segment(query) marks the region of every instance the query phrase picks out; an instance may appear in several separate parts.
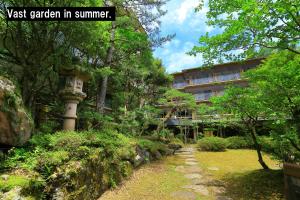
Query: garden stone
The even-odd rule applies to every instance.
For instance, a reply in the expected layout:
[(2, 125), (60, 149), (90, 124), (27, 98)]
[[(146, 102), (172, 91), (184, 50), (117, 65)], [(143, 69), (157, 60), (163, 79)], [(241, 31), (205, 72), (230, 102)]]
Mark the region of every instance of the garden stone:
[(174, 155), (175, 151), (176, 150), (167, 148), (165, 151), (165, 155), (167, 156)]
[(185, 164), (187, 165), (194, 166), (199, 164), (196, 162), (190, 162), (186, 161)]
[(218, 171), (220, 169), (216, 167), (208, 167), (208, 170), (214, 171)]
[(220, 194), (221, 194), (225, 193), (226, 189), (223, 187), (211, 187), (215, 193)]
[(0, 76), (0, 123), (0, 144), (11, 146), (20, 146), (29, 140), (32, 132), (33, 123), (29, 115), (24, 108), (22, 100), (19, 93), (17, 92), (14, 84), (9, 80), (5, 78)]
[(224, 196), (218, 196), (217, 195), (216, 200), (234, 200), (232, 198)]
[(201, 173), (202, 171), (200, 167), (194, 166), (188, 166), (190, 167), (186, 167), (185, 170), (186, 173)]
[(161, 159), (162, 156), (160, 152), (158, 151), (157, 150), (154, 154), (155, 158), (157, 159)]
[(202, 175), (195, 173), (191, 173), (193, 174), (187, 174), (183, 176), (186, 178), (191, 179), (198, 178), (202, 178)]
[(191, 189), (195, 192), (202, 194), (200, 195), (208, 196), (209, 194), (209, 192), (207, 188), (201, 185), (187, 185), (182, 187), (186, 189)]
[(177, 166), (175, 169), (175, 171), (179, 172), (183, 172), (181, 173), (185, 172), (185, 167), (183, 166)]
[(194, 158), (187, 158), (186, 161), (189, 162), (196, 162), (198, 161)]
[(168, 143), (168, 148), (176, 150), (179, 150), (182, 146), (179, 144), (170, 143), (169, 145)]
[(186, 191), (177, 191), (172, 193), (171, 192), (171, 197), (174, 198), (182, 200), (196, 200), (197, 196), (194, 192)]
[(6, 200), (25, 200), (25, 198), (21, 196), (21, 192), (22, 188), (20, 187), (14, 187), (14, 188), (7, 192), (2, 194), (2, 198), (0, 194), (1, 199)]

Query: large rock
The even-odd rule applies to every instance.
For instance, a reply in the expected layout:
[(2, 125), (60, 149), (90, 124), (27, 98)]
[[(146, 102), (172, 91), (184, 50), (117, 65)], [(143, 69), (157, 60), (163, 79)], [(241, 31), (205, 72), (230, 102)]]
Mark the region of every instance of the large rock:
[(31, 120), (29, 116), (24, 109), (22, 101), (19, 94), (17, 92), (14, 84), (9, 80), (5, 78), (0, 76), (0, 144), (5, 145), (15, 146), (19, 146), (25, 143), (30, 138), (32, 129), (32, 124)]

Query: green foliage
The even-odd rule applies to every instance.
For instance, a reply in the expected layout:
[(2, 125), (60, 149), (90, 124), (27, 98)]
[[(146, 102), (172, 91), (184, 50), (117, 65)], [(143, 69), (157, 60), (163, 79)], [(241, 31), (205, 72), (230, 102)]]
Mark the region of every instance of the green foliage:
[(30, 179), (27, 177), (15, 175), (9, 175), (8, 180), (6, 180), (0, 179), (0, 191), (5, 192), (10, 190), (17, 186), (24, 187), (24, 188), (29, 187), (30, 183)]
[(178, 138), (174, 137), (175, 138), (171, 138), (170, 143), (171, 144), (177, 144), (183, 146), (184, 146), (183, 140), (182, 140)]
[(261, 136), (259, 137), (258, 138), (258, 142), (261, 146), (263, 151), (269, 153), (273, 153), (273, 155), (276, 151), (277, 146), (273, 139), (270, 137), (265, 136)]
[[(280, 0), (276, 1), (262, 0), (261, 1), (253, 0), (244, 1), (238, 0), (226, 0), (222, 1), (216, 0), (209, 0), (207, 16), (207, 24), (214, 27), (218, 27), (222, 29), (222, 32), (218, 34), (211, 34), (207, 33), (199, 38), (199, 46), (195, 46), (190, 53), (194, 55), (200, 52), (206, 63), (222, 62), (226, 59), (232, 60), (249, 58), (262, 55), (260, 54), (265, 48), (270, 49), (270, 51), (279, 49), (284, 50), (286, 49), (299, 55), (299, 35), (300, 25), (297, 17), (299, 12), (300, 2), (298, 1), (286, 0), (288, 1)], [(198, 11), (203, 8), (203, 0), (201, 0), (202, 3), (198, 6)]]
[(201, 151), (225, 151), (228, 144), (226, 140), (224, 138), (216, 137), (204, 137), (198, 141), (198, 146)]
[(166, 150), (166, 146), (163, 144), (159, 142), (156, 142), (144, 139), (140, 139), (142, 140), (138, 140), (138, 145), (144, 149), (148, 150), (152, 153), (154, 153), (158, 151), (162, 153), (164, 153)]
[(300, 74), (300, 55), (287, 51), (283, 51), (273, 55), (266, 59), (260, 67), (245, 73), (246, 77), (250, 79), (250, 86), (259, 93), (261, 94), (259, 100), (264, 107), (263, 112), (267, 113), (267, 117), (271, 119), (275, 119), (272, 124), (272, 132), (271, 136), (275, 142), (276, 146), (276, 150), (272, 149), (267, 141), (263, 142), (263, 149), (266, 144), (265, 150), (273, 152), (282, 159), (288, 160), (291, 155), (296, 156), (296, 160), (300, 151), (299, 144), (300, 128), (299, 124), (300, 120), (299, 114), (300, 106), (299, 80)]
[(61, 132), (57, 132), (56, 134), (52, 135), (50, 135), (49, 141), (50, 141), (49, 145), (54, 149), (61, 150), (67, 150), (71, 151), (78, 148), (78, 147), (87, 142), (86, 137), (85, 139), (84, 135), (71, 131), (63, 131)]
[(232, 149), (246, 149), (253, 148), (253, 143), (249, 138), (241, 136), (234, 136), (226, 138), (226, 140), (228, 144), (227, 148)]
[(176, 89), (168, 89), (163, 96), (164, 97), (159, 100), (159, 103), (167, 107), (171, 108), (175, 108), (179, 110), (181, 109), (184, 110), (194, 110), (198, 107), (197, 106), (195, 99), (193, 95), (189, 93), (182, 92)]
[(61, 165), (67, 160), (69, 160), (69, 152), (61, 150), (60, 151), (56, 151), (44, 152), (39, 155), (38, 161), (36, 166), (35, 169), (39, 172), (46, 178), (52, 174), (56, 168), (57, 166)]
[(57, 121), (51, 120), (52, 121), (48, 121), (41, 124), (39, 128), (39, 132), (42, 133), (54, 133), (58, 128), (59, 126), (60, 128), (60, 124)]

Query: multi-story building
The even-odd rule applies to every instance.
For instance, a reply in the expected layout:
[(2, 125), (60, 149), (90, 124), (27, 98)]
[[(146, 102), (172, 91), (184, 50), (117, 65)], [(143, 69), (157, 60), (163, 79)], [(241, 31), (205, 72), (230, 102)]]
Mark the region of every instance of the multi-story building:
[[(182, 72), (174, 73), (173, 76), (174, 76), (173, 87), (183, 92), (187, 92), (193, 94), (198, 104), (210, 104), (209, 99), (213, 96), (222, 95), (227, 86), (232, 85), (236, 85), (246, 87), (248, 84), (247, 80), (242, 77), (242, 73), (248, 69), (252, 69), (258, 66), (264, 58), (258, 58), (239, 62), (233, 62), (222, 64), (218, 64), (213, 66), (207, 67), (201, 67), (183, 70)], [(186, 111), (176, 113), (173, 119), (173, 125), (180, 125), (180, 119), (190, 119), (197, 124), (201, 123), (201, 119), (198, 119), (197, 115)], [(174, 123), (175, 120), (178, 123)]]
[(215, 65), (210, 67), (201, 67), (184, 70), (181, 72), (175, 73), (173, 74), (174, 78), (173, 87), (181, 91), (191, 93), (195, 96), (197, 103), (209, 103), (209, 98), (216, 95), (223, 95), (224, 91), (229, 84), (237, 85), (245, 87), (247, 86), (247, 80), (243, 79), (241, 75), (246, 70), (254, 68), (260, 64), (263, 58), (259, 58), (257, 59), (253, 59), (242, 62), (233, 62), (222, 64)]

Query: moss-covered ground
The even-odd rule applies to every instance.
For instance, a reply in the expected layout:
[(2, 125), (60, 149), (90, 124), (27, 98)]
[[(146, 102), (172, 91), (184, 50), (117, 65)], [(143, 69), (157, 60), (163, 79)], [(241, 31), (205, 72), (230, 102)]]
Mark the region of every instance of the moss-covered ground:
[[(257, 160), (257, 156), (255, 150), (228, 150), (224, 152), (196, 152), (196, 157), (204, 171), (205, 172), (211, 174), (213, 178), (225, 182), (226, 186), (226, 196), (233, 198), (231, 199), (246, 200), (250, 200), (254, 199), (259, 200), (276, 200), (283, 199), (283, 192), (284, 187), (283, 182), (283, 175), (282, 171), (279, 167), (278, 161), (271, 159), (269, 155), (264, 154), (264, 159), (271, 169), (272, 170), (263, 170)], [(217, 168), (219, 170), (209, 170)]]
[[(264, 159), (271, 169), (267, 171), (262, 170), (257, 160), (257, 156), (255, 150), (228, 150), (224, 152), (195, 152), (194, 154), (200, 166), (203, 170), (203, 177), (210, 177), (216, 180), (223, 182), (226, 190), (223, 196), (229, 197), (235, 200), (250, 200), (255, 199), (260, 200), (278, 200), (283, 199), (283, 178), (282, 171), (279, 167), (279, 163), (275, 160), (272, 160), (269, 155), (264, 154)], [(121, 186), (105, 193), (99, 200), (176, 200), (176, 197), (171, 196), (172, 192), (177, 191), (182, 191), (182, 186), (189, 184), (189, 180), (186, 179), (182, 173), (174, 171), (176, 166), (184, 165), (184, 160), (178, 156), (173, 156), (161, 161), (150, 164), (143, 167), (136, 171), (132, 177)], [(216, 199), (215, 195), (208, 187), (209, 193), (208, 197), (202, 195), (197, 199), (208, 200)]]
[(176, 197), (172, 197), (171, 193), (182, 189), (181, 187), (187, 184), (188, 180), (179, 172), (175, 172), (175, 167), (184, 163), (184, 160), (179, 158), (178, 156), (172, 156), (148, 165), (142, 167), (134, 173), (132, 177), (121, 186), (113, 190), (107, 192), (98, 200), (155, 200), (176, 200)]

